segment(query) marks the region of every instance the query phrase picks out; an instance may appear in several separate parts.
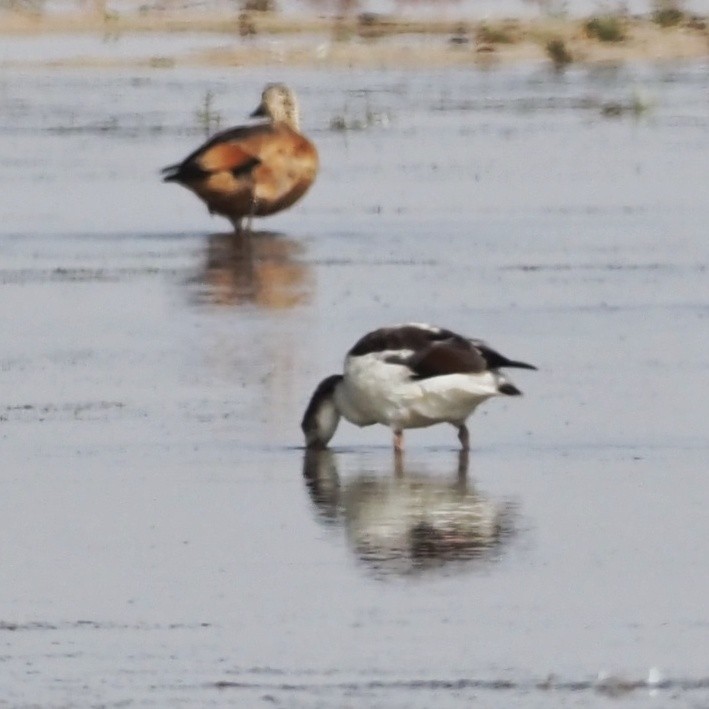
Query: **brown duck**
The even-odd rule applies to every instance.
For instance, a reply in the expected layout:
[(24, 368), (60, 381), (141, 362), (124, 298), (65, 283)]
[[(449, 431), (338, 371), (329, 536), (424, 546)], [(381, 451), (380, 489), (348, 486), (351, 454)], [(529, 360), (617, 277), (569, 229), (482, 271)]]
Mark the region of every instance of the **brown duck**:
[(299, 115), (297, 101), (293, 92), (283, 84), (268, 84), (263, 92), (260, 105), (250, 116), (269, 118), (268, 122), (253, 125), (234, 127), (218, 133), (201, 146), (180, 163), (162, 169), (164, 182), (178, 182), (191, 190), (204, 201), (210, 212), (221, 215), (230, 220), (238, 233), (242, 230), (242, 220), (247, 219), (247, 229), (251, 228), (251, 218), (267, 216), (288, 208), (304, 195), (314, 181), (318, 170), (318, 155), (315, 146), (299, 132)]

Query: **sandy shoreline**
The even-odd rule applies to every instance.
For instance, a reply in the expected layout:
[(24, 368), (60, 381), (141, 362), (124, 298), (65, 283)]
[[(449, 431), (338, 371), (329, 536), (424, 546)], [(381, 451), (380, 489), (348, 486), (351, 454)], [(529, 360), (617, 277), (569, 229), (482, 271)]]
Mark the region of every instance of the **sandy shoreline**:
[(26, 39), (78, 35), (118, 40), (123, 37), (151, 33), (223, 34), (225, 46), (196, 50), (160, 51), (149, 57), (104, 57), (85, 52), (63, 58), (1, 61), (3, 66), (89, 66), (93, 67), (148, 66), (159, 68), (178, 66), (252, 66), (282, 64), (306, 67), (322, 66), (376, 68), (396, 67), (419, 68), (513, 62), (550, 60), (547, 44), (552, 40), (561, 40), (573, 62), (586, 63), (634, 61), (665, 61), (696, 59), (709, 55), (709, 32), (702, 17), (670, 27), (661, 27), (648, 18), (625, 18), (621, 20), (625, 37), (622, 41), (604, 42), (588, 36), (582, 19), (506, 20), (488, 24), (479, 21), (462, 24), (456, 21), (410, 22), (389, 20), (372, 25), (364, 25), (354, 19), (335, 28), (332, 20), (324, 18), (286, 18), (276, 15), (249, 17), (251, 36), (233, 15), (202, 13), (198, 15), (180, 14), (105, 16), (82, 13), (38, 17), (7, 13), (0, 16), (0, 36)]

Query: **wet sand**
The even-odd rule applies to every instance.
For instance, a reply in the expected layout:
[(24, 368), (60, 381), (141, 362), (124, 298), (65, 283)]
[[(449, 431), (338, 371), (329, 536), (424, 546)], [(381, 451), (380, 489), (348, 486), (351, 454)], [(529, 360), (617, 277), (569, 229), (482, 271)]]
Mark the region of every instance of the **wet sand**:
[[(175, 705), (453, 707), (481, 703), (488, 707), (617, 706), (620, 699), (669, 707), (703, 706), (709, 699), (707, 648), (706, 379), (707, 267), (707, 74), (702, 63), (572, 69), (559, 77), (542, 64), (487, 70), (312, 71), (303, 68), (139, 71), (11, 70), (0, 82), (0, 180), (6, 198), (0, 236), (0, 324), (5, 335), (0, 360), (0, 428), (4, 582), (0, 587), (0, 701), (12, 706)], [(535, 363), (540, 371), (513, 373), (524, 398), (489, 402), (471, 421), (474, 448), (468, 462), (459, 460), (453, 428), (408, 431), (403, 469), (396, 469), (387, 430), (340, 426), (331, 455), (305, 456), (297, 423), (315, 383), (341, 367), (342, 355), (360, 334), (377, 325), (411, 320), (436, 322), (487, 339), (507, 354)], [(311, 193), (296, 208), (261, 223), (252, 244), (235, 243), (191, 194), (158, 181), (158, 169), (184, 155), (203, 137), (194, 115), (208, 90), (226, 123), (243, 120), (268, 79), (291, 83), (301, 98), (304, 129), (321, 149), (322, 173)]]

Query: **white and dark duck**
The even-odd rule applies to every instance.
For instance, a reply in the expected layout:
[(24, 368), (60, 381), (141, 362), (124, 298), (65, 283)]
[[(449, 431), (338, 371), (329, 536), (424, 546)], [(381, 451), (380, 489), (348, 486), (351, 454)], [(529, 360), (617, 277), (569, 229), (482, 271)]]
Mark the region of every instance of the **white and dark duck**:
[(294, 92), (282, 83), (268, 84), (263, 92), (261, 102), (251, 116), (267, 118), (266, 122), (227, 129), (215, 135), (179, 163), (162, 169), (163, 181), (179, 183), (194, 192), (206, 205), (211, 213), (222, 215), (231, 221), (237, 234), (242, 231), (242, 220), (247, 219), (246, 231), (250, 230), (252, 218), (267, 216), (288, 208), (300, 199), (314, 182), (318, 171), (318, 153), (313, 143), (300, 133), (298, 104)]
[(393, 429), (395, 450), (402, 451), (404, 429), (426, 427), (440, 423), (449, 423), (457, 428), (462, 450), (468, 450), (470, 440), (466, 421), (480, 403), (493, 396), (516, 396), (522, 393), (500, 370), (504, 368), (536, 369), (534, 365), (509, 359), (479, 340), (466, 337), (446, 329), (424, 324), (407, 324), (378, 329), (363, 336), (346, 354), (343, 374), (332, 375), (322, 380), (315, 390), (306, 409), (301, 425), (308, 448), (325, 448), (335, 433), (341, 417), (360, 427), (378, 423)]

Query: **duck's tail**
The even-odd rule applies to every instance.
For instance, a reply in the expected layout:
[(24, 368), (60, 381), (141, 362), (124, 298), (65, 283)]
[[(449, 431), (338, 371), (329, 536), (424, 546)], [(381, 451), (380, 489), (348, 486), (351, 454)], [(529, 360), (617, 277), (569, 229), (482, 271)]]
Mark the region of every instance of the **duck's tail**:
[(161, 171), (163, 182), (181, 181), (181, 170), (182, 164), (178, 163), (165, 167)]
[(500, 367), (515, 368), (519, 368), (533, 370), (537, 370), (536, 366), (523, 362), (519, 361), (509, 360), (506, 358), (502, 358), (505, 360), (500, 364), (496, 366)]
[(522, 391), (520, 390), (510, 382), (504, 382), (498, 386), (498, 393), (509, 396), (518, 396), (522, 395)]

